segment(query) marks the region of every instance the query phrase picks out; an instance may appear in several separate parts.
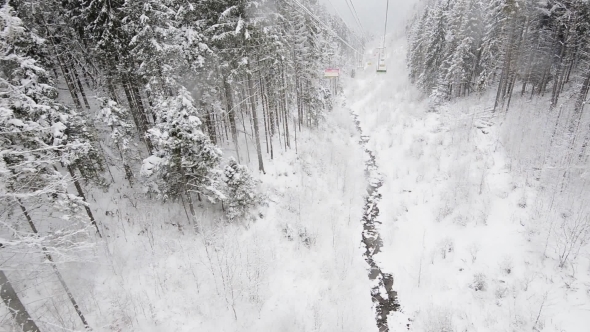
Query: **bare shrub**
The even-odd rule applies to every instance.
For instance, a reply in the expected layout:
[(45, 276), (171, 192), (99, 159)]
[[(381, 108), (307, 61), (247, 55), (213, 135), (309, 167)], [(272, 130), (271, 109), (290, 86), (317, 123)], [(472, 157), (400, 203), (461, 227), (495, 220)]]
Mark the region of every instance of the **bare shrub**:
[(487, 199), (484, 199), (482, 208), (477, 212), (476, 219), (476, 223), (478, 224), (480, 223), (487, 227), (489, 215), (491, 210), (491, 205), (490, 200), (486, 198)]
[(506, 275), (511, 274), (513, 270), (514, 266), (513, 260), (512, 257), (508, 256), (504, 256), (504, 257), (500, 263), (499, 264), (501, 271)]
[(455, 330), (453, 319), (453, 313), (447, 308), (438, 307), (436, 308), (432, 308), (427, 311), (427, 317), (424, 318), (423, 325), (423, 331), (428, 332), (454, 332)]
[(519, 198), (518, 205), (520, 208), (524, 208), (523, 209), (527, 207), (527, 200), (526, 193), (522, 193), (524, 194)]
[(570, 216), (563, 213), (559, 227), (554, 234), (556, 240), (557, 248), (556, 246), (559, 262), (559, 267), (563, 268), (569, 261), (576, 259), (583, 246), (586, 245), (590, 237), (590, 216), (586, 215)]
[(524, 277), (520, 280), (521, 287), (525, 292), (528, 291), (530, 285), (536, 278), (536, 274), (528, 273), (526, 273)]
[(453, 218), (453, 223), (454, 223), (461, 226), (465, 227), (467, 225), (469, 220), (468, 217), (467, 217), (462, 214), (459, 214)]
[(539, 226), (533, 222), (529, 222), (524, 225), (524, 234), (527, 241), (530, 242), (535, 238), (535, 236), (539, 235)]
[(476, 291), (486, 291), (487, 289), (487, 278), (485, 274), (481, 273), (478, 273), (474, 275), (474, 277), (472, 282), (469, 287)]
[(453, 252), (454, 250), (454, 242), (451, 237), (447, 237), (443, 239), (443, 240), (439, 242), (438, 247), (439, 252), (440, 252), (443, 259), (446, 259), (447, 255)]
[(475, 242), (468, 247), (468, 250), (470, 254), (472, 259), (472, 263), (474, 263), (475, 262), (477, 258), (477, 254), (478, 254), (480, 249), (479, 245)]
[(495, 298), (498, 300), (504, 298), (508, 293), (508, 288), (504, 286), (500, 286), (496, 288), (494, 292)]
[(439, 211), (438, 215), (436, 219), (437, 222), (441, 222), (443, 220), (452, 213), (453, 210), (451, 206), (448, 205), (450, 204), (445, 204), (444, 206), (439, 209)]

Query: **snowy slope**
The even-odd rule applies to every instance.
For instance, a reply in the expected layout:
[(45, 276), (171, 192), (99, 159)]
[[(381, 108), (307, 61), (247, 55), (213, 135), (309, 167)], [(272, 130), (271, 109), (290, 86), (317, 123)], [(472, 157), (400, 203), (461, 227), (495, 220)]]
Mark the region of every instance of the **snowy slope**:
[[(376, 329), (371, 307), (370, 286), (360, 246), (362, 229), (360, 222), (366, 183), (363, 173), (363, 152), (358, 143), (357, 133), (347, 108), (337, 106), (320, 129), (297, 132), (297, 150), (275, 151), (275, 160), (266, 162), (266, 175), (254, 173), (261, 179), (260, 189), (268, 198), (268, 206), (261, 208), (258, 217), (245, 225), (222, 225), (219, 212), (199, 203), (198, 216), (202, 233), (196, 234), (188, 224), (185, 210), (179, 202), (159, 203), (134, 194), (125, 181), (118, 181), (106, 192), (94, 189), (88, 196), (93, 211), (108, 228), (103, 229), (104, 240), (97, 239), (93, 262), (65, 265), (62, 269), (91, 325), (98, 331), (370, 331)], [(122, 178), (124, 174), (113, 168), (115, 178)], [(253, 157), (249, 169), (257, 169)], [(43, 326), (53, 326), (49, 317)], [(58, 332), (59, 321), (54, 326)]]
[[(247, 225), (220, 225), (218, 209), (201, 203), (198, 210), (201, 233), (194, 234), (181, 203), (148, 200), (127, 185), (122, 170), (111, 169), (116, 180), (106, 193), (95, 188), (88, 193), (89, 202), (106, 235), (103, 240), (97, 239), (92, 261), (63, 264), (60, 268), (95, 331), (377, 331), (370, 293), (373, 283), (369, 280), (361, 246), (363, 200), (367, 193), (365, 157), (351, 113), (358, 115), (359, 124), (368, 139), (366, 146), (375, 156), (382, 182), (378, 231), (385, 244), (374, 258), (385, 273), (392, 273), (402, 312), (391, 314), (390, 330), (405, 331), (409, 322), (411, 331), (587, 331), (590, 324), (590, 284), (587, 246), (580, 251), (576, 261), (562, 268), (558, 266), (559, 243), (552, 240), (552, 217), (558, 218), (561, 210), (556, 207), (554, 216), (544, 216), (538, 206), (544, 202), (535, 179), (516, 169), (522, 166), (511, 159), (520, 147), (506, 144), (535, 138), (518, 136), (503, 120), (488, 111), (488, 96), (476, 96), (439, 107), (436, 113), (428, 112), (432, 105), (407, 81), (404, 38), (393, 38), (388, 41), (386, 74), (375, 73), (374, 49), (367, 54), (370, 64), (353, 78), (343, 78), (344, 93), (319, 129), (298, 131), (297, 149), (275, 151), (275, 160), (266, 162), (266, 174), (257, 174), (268, 203)], [(49, 271), (37, 271), (46, 279), (18, 290), (46, 331), (62, 331), (61, 326), (76, 326), (76, 319)], [(55, 308), (41, 308), (37, 299), (55, 298)], [(535, 107), (516, 99), (510, 117), (519, 115), (518, 107)], [(1, 326), (10, 332), (11, 320), (7, 314)], [(568, 197), (558, 197), (561, 209), (569, 204)], [(253, 151), (248, 167), (257, 169)], [(9, 271), (12, 275), (27, 272)]]
[[(82, 261), (60, 265), (60, 269), (94, 331), (294, 331), (376, 331), (370, 294), (371, 284), (366, 275), (367, 267), (362, 255), (361, 245), (363, 201), (366, 190), (364, 171), (364, 153), (358, 142), (358, 135), (348, 109), (340, 100), (320, 128), (306, 129), (297, 133), (297, 146), (285, 152), (275, 140), (275, 159), (265, 161), (266, 174), (253, 173), (261, 181), (259, 189), (267, 198), (268, 205), (260, 208), (255, 219), (244, 224), (226, 225), (221, 219), (221, 209), (204, 203), (196, 207), (201, 233), (195, 233), (181, 202), (149, 200), (142, 195), (139, 182), (130, 188), (122, 170), (110, 165), (115, 181), (106, 191), (91, 187), (87, 195), (92, 211), (101, 225), (102, 239), (96, 237), (92, 255), (85, 254)], [(18, 290), (33, 315), (44, 331), (62, 331), (64, 326), (76, 330), (79, 323), (60, 286), (47, 267), (35, 275), (43, 280)], [(240, 153), (251, 170), (257, 170), (255, 154), (250, 141), (250, 164), (243, 140)], [(0, 329), (13, 330), (13, 321), (5, 311)], [(53, 298), (54, 306), (48, 307), (37, 299)], [(10, 271), (10, 276), (20, 277), (27, 271)]]
[[(572, 268), (560, 269), (535, 214), (536, 187), (513, 171), (503, 144), (501, 121), (485, 110), (489, 103), (485, 97), (476, 97), (442, 106), (437, 113), (429, 113), (430, 105), (408, 80), (405, 65), (405, 41), (400, 37), (388, 41), (387, 61), (388, 72), (382, 75), (375, 72), (374, 61), (345, 90), (351, 108), (359, 115), (364, 131), (371, 133), (370, 148), (376, 153), (377, 161), (384, 176), (383, 197), (381, 204), (382, 237), (385, 243), (380, 259), (387, 270), (393, 273), (403, 313), (397, 316), (398, 324), (405, 328), (406, 314), (413, 320), (411, 331), (522, 331), (535, 329), (545, 331), (586, 331), (590, 323), (590, 306), (587, 252), (582, 251), (579, 262)], [(372, 49), (368, 54), (369, 58), (375, 56)]]

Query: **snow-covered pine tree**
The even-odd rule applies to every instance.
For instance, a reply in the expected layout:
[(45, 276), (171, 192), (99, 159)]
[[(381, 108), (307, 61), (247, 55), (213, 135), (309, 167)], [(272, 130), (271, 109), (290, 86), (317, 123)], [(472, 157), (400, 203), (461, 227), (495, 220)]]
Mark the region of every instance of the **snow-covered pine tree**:
[(192, 97), (184, 87), (180, 86), (176, 90), (178, 95), (167, 97), (161, 97), (155, 101), (154, 110), (157, 118), (155, 127), (149, 131), (149, 136), (153, 140), (155, 149), (153, 154), (144, 160), (142, 168), (142, 175), (148, 179), (151, 190), (160, 194), (164, 197), (182, 198), (187, 197), (192, 215), (196, 214), (192, 202), (191, 193), (205, 196), (209, 201), (215, 203), (224, 198), (220, 184), (220, 171), (218, 167), (222, 155), (221, 150), (214, 146), (203, 132), (201, 128), (202, 123)]
[[(61, 164), (67, 166), (85, 164), (82, 168), (96, 170), (92, 165), (96, 164), (95, 152), (88, 138), (84, 124), (74, 111), (56, 102), (57, 92), (47, 71), (41, 67), (37, 61), (25, 53), (32, 48), (39, 47), (37, 43), (44, 43), (43, 39), (27, 31), (22, 27), (20, 19), (13, 16), (10, 6), (6, 5), (2, 7), (1, 23), (3, 27), (0, 38), (2, 73), (1, 77), (3, 98), (0, 99), (2, 113), (1, 122), (5, 139), (1, 142), (3, 149), (3, 171), (5, 190), (4, 194), (21, 192), (22, 200), (42, 196), (51, 200), (61, 195), (65, 203), (74, 198), (66, 194), (67, 179), (55, 169)], [(77, 198), (71, 204), (80, 205)]]
[(256, 188), (256, 184), (247, 167), (239, 164), (232, 158), (230, 158), (227, 165), (224, 170), (224, 180), (227, 192), (225, 200), (226, 206), (226, 216), (231, 221), (237, 221), (246, 217), (249, 211), (258, 204), (260, 200)]
[(256, 93), (255, 86), (256, 77), (253, 73), (257, 70), (258, 62), (264, 48), (264, 24), (266, 19), (265, 12), (257, 10), (260, 4), (253, 1), (242, 1), (228, 0), (223, 3), (224, 9), (218, 17), (218, 22), (215, 26), (214, 35), (210, 38), (214, 41), (225, 41), (225, 45), (234, 49), (227, 54), (227, 60), (233, 64), (229, 69), (242, 75), (246, 83), (244, 87), (251, 117), (258, 161), (259, 171), (264, 172), (264, 165), (261, 142), (259, 110), (258, 109), (261, 102)]
[(133, 186), (134, 176), (132, 168), (133, 162), (138, 159), (132, 148), (132, 138), (134, 134), (132, 130), (133, 126), (130, 124), (128, 119), (130, 118), (129, 111), (126, 107), (109, 98), (100, 98), (101, 103), (100, 116), (104, 122), (110, 129), (109, 138), (111, 139), (106, 143), (110, 143), (110, 146), (115, 148), (119, 153), (123, 167), (125, 171), (125, 176), (131, 186)]
[[(57, 261), (68, 257), (71, 252), (88, 246), (90, 219), (100, 234), (98, 226), (93, 219), (87, 217), (82, 209), (89, 209), (82, 198), (68, 193), (71, 178), (58, 170), (62, 165), (71, 170), (71, 166), (89, 157), (93, 146), (85, 139), (84, 128), (75, 128), (81, 123), (74, 112), (56, 101), (57, 91), (48, 73), (30, 54), (39, 54), (31, 50), (42, 47), (45, 40), (24, 28), (20, 19), (15, 17), (10, 6), (6, 4), (0, 8), (0, 127), (3, 134), (0, 144), (0, 203), (2, 210), (9, 212), (0, 224), (1, 237), (7, 240), (2, 254), (25, 252), (24, 248), (35, 247), (39, 248), (37, 259), (14, 260), (20, 264), (38, 264), (45, 260), (49, 262), (85, 327), (88, 328), (88, 324), (67, 286), (56, 265)], [(42, 210), (43, 223), (36, 223), (34, 210)]]
[(435, 4), (428, 13), (428, 17), (424, 25), (424, 31), (426, 42), (424, 46), (424, 63), (422, 72), (418, 77), (416, 83), (429, 94), (435, 92), (437, 87), (439, 74), (438, 72), (444, 60), (444, 50), (446, 30), (446, 19), (445, 12), (448, 5), (441, 1)]
[(443, 62), (441, 67), (437, 69), (439, 74), (437, 88), (441, 94), (451, 96), (456, 84), (455, 80), (457, 76), (462, 76), (463, 62), (464, 53), (467, 51), (464, 47), (460, 48), (459, 46), (465, 38), (462, 34), (461, 28), (465, 19), (466, 5), (466, 0), (458, 0), (449, 3), (448, 8), (444, 11), (445, 21), (445, 41), (443, 51)]
[(419, 77), (424, 71), (423, 67), (425, 63), (424, 58), (425, 50), (425, 46), (428, 40), (424, 37), (425, 25), (429, 17), (430, 8), (428, 6), (421, 15), (416, 15), (409, 25), (407, 31), (407, 37), (409, 46), (406, 60), (409, 71), (409, 75), (412, 82), (416, 83)]
[(454, 37), (457, 41), (448, 45), (450, 52), (446, 61), (447, 65), (444, 81), (449, 85), (449, 95), (453, 97), (456, 96), (464, 96), (470, 93), (472, 86), (472, 80), (477, 61), (476, 57), (477, 49), (481, 35), (481, 28), (480, 21), (481, 9), (478, 7), (479, 1), (465, 0), (455, 4), (452, 15), (457, 21), (457, 17), (461, 17), (456, 24), (455, 29)]
[[(151, 126), (150, 119), (150, 114), (146, 97), (142, 92), (147, 80), (139, 71), (141, 63), (135, 56), (149, 56), (133, 48), (137, 46), (133, 38), (136, 32), (135, 22), (131, 19), (136, 17), (126, 11), (125, 1), (117, 0), (113, 1), (101, 0), (83, 0), (79, 1), (67, 0), (63, 2), (65, 7), (65, 17), (70, 20), (83, 44), (90, 49), (105, 75), (106, 81), (111, 99), (121, 102), (116, 96), (116, 87), (121, 87), (124, 92), (126, 101), (136, 127), (149, 153), (153, 148), (152, 144), (146, 134)], [(127, 15), (130, 16), (126, 22)]]

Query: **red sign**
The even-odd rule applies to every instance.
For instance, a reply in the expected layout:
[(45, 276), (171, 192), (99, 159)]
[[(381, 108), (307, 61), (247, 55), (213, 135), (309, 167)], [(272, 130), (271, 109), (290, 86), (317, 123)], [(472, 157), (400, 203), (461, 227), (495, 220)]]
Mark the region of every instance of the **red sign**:
[(326, 69), (325, 72), (324, 77), (339, 77), (340, 69)]

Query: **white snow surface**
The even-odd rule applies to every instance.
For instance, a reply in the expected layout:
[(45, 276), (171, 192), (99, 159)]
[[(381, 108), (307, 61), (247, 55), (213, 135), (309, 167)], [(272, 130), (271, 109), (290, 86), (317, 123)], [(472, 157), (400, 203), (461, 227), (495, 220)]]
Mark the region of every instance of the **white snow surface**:
[[(551, 217), (544, 216), (537, 207), (543, 200), (534, 179), (524, 176), (512, 153), (519, 150), (509, 142), (525, 141), (501, 119), (488, 112), (489, 97), (475, 96), (443, 106), (436, 112), (429, 112), (429, 102), (407, 79), (404, 38), (398, 37), (387, 40), (387, 74), (376, 74), (374, 49), (366, 53), (371, 64), (357, 71), (356, 78), (342, 77), (344, 92), (320, 128), (297, 132), (297, 148), (286, 151), (274, 140), (275, 160), (265, 159), (266, 174), (254, 173), (268, 202), (246, 224), (220, 225), (220, 210), (205, 203), (196, 205), (201, 233), (193, 232), (181, 203), (148, 200), (127, 185), (122, 168), (110, 167), (116, 181), (107, 191), (92, 189), (86, 196), (105, 237), (96, 241), (93, 260), (77, 260), (59, 266), (94, 331), (333, 331), (368, 332), (377, 330), (370, 295), (371, 286), (361, 248), (361, 217), (367, 185), (364, 170), (365, 157), (350, 112), (358, 114), (368, 146), (375, 154), (380, 178), (383, 182), (379, 207), (380, 233), (385, 245), (375, 258), (384, 272), (392, 274), (402, 312), (390, 315), (390, 331), (418, 331), (433, 332), (466, 331), (589, 331), (590, 311), (588, 248), (584, 246), (575, 260), (561, 268), (558, 261), (559, 243), (553, 241)], [(83, 330), (47, 265), (36, 271), (6, 271), (10, 279), (23, 281), (28, 274), (40, 273), (44, 281), (15, 286), (32, 314), (45, 331)], [(253, 142), (249, 142), (250, 163), (241, 137), (240, 156), (252, 171), (257, 169)], [(11, 331), (11, 318), (2, 308), (1, 331)], [(511, 114), (519, 115), (518, 107), (535, 107), (515, 99)], [(40, 305), (50, 296), (54, 307)], [(233, 145), (222, 147), (229, 158)], [(567, 198), (555, 201), (567, 208)], [(151, 159), (145, 170), (159, 161)]]
[[(117, 181), (107, 191), (93, 190), (87, 195), (94, 214), (101, 223), (109, 226), (101, 228), (105, 239), (97, 239), (94, 262), (61, 265), (61, 269), (94, 331), (376, 331), (370, 293), (371, 286), (361, 248), (363, 198), (366, 193), (363, 159), (364, 153), (358, 143), (359, 139), (347, 107), (336, 107), (321, 128), (310, 130), (305, 128), (297, 134), (297, 153), (291, 136), (292, 149), (287, 151), (274, 140), (274, 160), (265, 159), (266, 175), (252, 171), (261, 182), (259, 188), (267, 198), (268, 206), (262, 206), (246, 224), (227, 225), (220, 221), (221, 209), (196, 202), (200, 233), (196, 233), (188, 223), (187, 213), (180, 202), (163, 202), (145, 199), (136, 186), (131, 189), (123, 178), (123, 170), (110, 167)], [(242, 139), (240, 143), (242, 161), (252, 170), (258, 169), (253, 142), (249, 142), (250, 162)], [(60, 322), (47, 315), (42, 324), (51, 331), (59, 331)], [(150, 158), (142, 170), (146, 172), (159, 162)], [(64, 297), (55, 300), (63, 305), (63, 310), (69, 310)], [(77, 322), (71, 311), (66, 314), (76, 326)], [(39, 294), (28, 294), (27, 299), (39, 298)], [(62, 294), (56, 285), (54, 294)], [(33, 309), (33, 314), (44, 311)]]
[[(550, 228), (538, 206), (542, 204), (533, 180), (515, 171), (515, 162), (511, 161), (505, 148), (516, 128), (503, 127), (503, 118), (488, 111), (493, 102), (487, 95), (472, 97), (441, 106), (436, 112), (429, 112), (429, 102), (409, 81), (405, 64), (406, 44), (403, 37), (389, 37), (386, 58), (388, 73), (375, 73), (376, 50), (369, 50), (365, 56), (371, 64), (346, 85), (344, 93), (352, 110), (359, 115), (363, 132), (371, 134), (367, 147), (375, 152), (379, 169), (384, 181), (380, 206), (381, 235), (384, 241), (383, 251), (376, 258), (384, 271), (393, 274), (403, 313), (392, 314), (391, 331), (403, 331), (410, 318), (410, 331), (588, 331), (590, 324), (590, 284), (587, 246), (582, 248), (576, 260), (560, 269), (557, 257), (560, 245), (552, 240)], [(517, 101), (510, 114), (519, 115), (518, 107), (532, 107)]]

